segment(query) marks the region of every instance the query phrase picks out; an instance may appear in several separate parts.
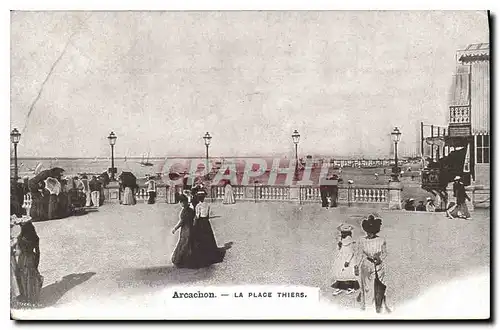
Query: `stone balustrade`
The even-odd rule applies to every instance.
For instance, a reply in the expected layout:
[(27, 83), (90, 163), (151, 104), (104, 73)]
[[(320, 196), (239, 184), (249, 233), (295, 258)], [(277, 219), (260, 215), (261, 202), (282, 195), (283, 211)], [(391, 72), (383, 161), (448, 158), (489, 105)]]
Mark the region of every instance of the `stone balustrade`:
[[(248, 201), (257, 202), (261, 201), (270, 202), (295, 202), (300, 204), (307, 203), (321, 203), (321, 197), (320, 188), (316, 186), (280, 186), (250, 185), (246, 186), (234, 185), (233, 190), (236, 201)], [(401, 186), (384, 185), (361, 186), (344, 184), (338, 186), (338, 205), (389, 205), (389, 208), (399, 208), (390, 206), (390, 204), (399, 203), (400, 199)], [(483, 189), (471, 188), (466, 189), (471, 199), (469, 206), (472, 210), (475, 207), (490, 207), (490, 189)], [(175, 203), (174, 194), (177, 188), (158, 183), (157, 186), (157, 194), (156, 201), (159, 202)], [(116, 183), (110, 183), (104, 190), (105, 203), (119, 203), (123, 198), (123, 192)], [(218, 186), (212, 186), (208, 191), (208, 199), (213, 202), (222, 201), (224, 194), (224, 187)], [(136, 193), (136, 198), (138, 203), (146, 203), (148, 199), (148, 195), (146, 185), (140, 186)], [(27, 193), (24, 198), (22, 207), (29, 212), (33, 202), (31, 193)]]

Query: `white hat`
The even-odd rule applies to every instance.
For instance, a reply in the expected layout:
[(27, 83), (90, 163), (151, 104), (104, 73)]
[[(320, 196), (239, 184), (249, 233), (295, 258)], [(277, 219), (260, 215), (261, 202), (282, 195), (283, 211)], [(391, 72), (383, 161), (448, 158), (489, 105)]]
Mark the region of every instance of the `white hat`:
[(454, 179), (454, 181), (459, 180), (462, 178), (460, 176), (456, 176)]
[(409, 201), (416, 201), (412, 198), (410, 198)]
[(349, 185), (350, 184), (353, 184), (355, 182), (352, 180), (348, 180)]
[(32, 219), (31, 216), (27, 215), (24, 215), (20, 218), (19, 218), (15, 215), (11, 215), (10, 221), (11, 219), (11, 225), (19, 225), (27, 222), (31, 222)]
[(430, 198), (432, 197), (427, 197), (426, 201), (427, 199), (428, 201), (433, 199)]
[(351, 225), (347, 224), (342, 224), (338, 226), (337, 229), (338, 230), (342, 232), (349, 232), (353, 231), (354, 228)]

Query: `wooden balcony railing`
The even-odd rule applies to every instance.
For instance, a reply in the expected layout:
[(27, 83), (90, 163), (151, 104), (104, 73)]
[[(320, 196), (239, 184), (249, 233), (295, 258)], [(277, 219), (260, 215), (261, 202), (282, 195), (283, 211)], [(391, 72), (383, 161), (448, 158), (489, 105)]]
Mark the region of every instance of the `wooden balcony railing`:
[(470, 124), (470, 107), (468, 106), (450, 106), (450, 112), (449, 123), (452, 124)]

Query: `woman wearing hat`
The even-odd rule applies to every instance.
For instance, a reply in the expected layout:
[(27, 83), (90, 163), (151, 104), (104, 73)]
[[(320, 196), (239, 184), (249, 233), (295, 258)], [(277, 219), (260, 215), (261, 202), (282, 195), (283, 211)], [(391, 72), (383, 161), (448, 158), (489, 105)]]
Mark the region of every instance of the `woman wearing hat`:
[(17, 262), (19, 281), (20, 300), (30, 305), (35, 305), (39, 303), (40, 293), (43, 283), (43, 279), (38, 270), (40, 258), (39, 239), (34, 226), (31, 221), (31, 218), (26, 216), (18, 220), (21, 227), (21, 231), (17, 238), (17, 247), (19, 252), (19, 256)]
[(386, 288), (386, 284), (385, 280), (386, 270), (385, 260), (387, 255), (386, 243), (385, 239), (377, 235), (381, 231), (382, 220), (372, 214), (368, 218), (362, 221), (362, 227), (367, 235), (359, 240), (359, 249), (360, 253), (359, 260), (359, 271), (361, 283), (361, 293), (357, 300), (361, 303), (362, 309), (372, 308), (374, 306), (377, 313), (381, 313), (383, 305), (389, 311), (386, 304), (386, 298), (385, 294)]
[(193, 229), (193, 252), (197, 269), (207, 267), (213, 264), (223, 262), (227, 249), (230, 248), (230, 243), (221, 248), (218, 247), (216, 241), (212, 227), (210, 223), (210, 206), (205, 202), (206, 192), (204, 191), (198, 191), (197, 196), (198, 203), (195, 208), (195, 215), (196, 213)]
[(10, 271), (11, 277), (11, 304), (16, 303), (16, 298), (20, 295), (21, 279), (20, 281), (19, 270), (17, 260), (18, 249), (17, 248), (17, 238), (18, 234), (15, 231), (19, 222), (17, 215), (11, 213), (11, 223), (10, 225), (11, 229), (10, 242), (11, 252), (10, 259), (11, 273)]
[(190, 206), (189, 199), (184, 195), (180, 195), (179, 200), (182, 205), (181, 211), (179, 215), (179, 221), (173, 229), (171, 234), (175, 234), (178, 229), (181, 228), (179, 239), (175, 249), (172, 255), (172, 263), (179, 268), (194, 268), (193, 261), (193, 223), (195, 216), (194, 210)]
[(453, 189), (454, 195), (456, 198), (456, 206), (455, 213), (451, 212), (454, 217), (458, 217), (466, 219), (471, 217), (467, 207), (466, 200), (470, 201), (470, 197), (466, 194), (465, 187), (464, 183), (462, 181), (460, 176), (456, 176), (454, 179)]
[(224, 191), (223, 204), (236, 204), (232, 185), (231, 184), (230, 180), (226, 180), (224, 188)]
[(353, 267), (356, 265), (355, 255), (356, 249), (355, 242), (352, 238), (353, 227), (346, 224), (342, 224), (336, 228), (340, 231), (341, 237), (338, 243), (337, 255), (336, 255), (334, 263), (334, 282), (331, 287), (334, 288), (333, 295), (338, 295), (343, 292), (350, 294), (354, 292), (360, 288), (358, 280)]

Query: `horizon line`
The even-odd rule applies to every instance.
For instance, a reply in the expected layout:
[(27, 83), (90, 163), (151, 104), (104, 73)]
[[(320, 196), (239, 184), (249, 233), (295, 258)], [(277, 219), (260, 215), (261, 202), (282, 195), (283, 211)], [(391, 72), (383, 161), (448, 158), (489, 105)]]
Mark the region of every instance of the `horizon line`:
[[(393, 159), (394, 157), (389, 155), (383, 156), (355, 156), (311, 155), (313, 159), (324, 158), (328, 158), (338, 160), (346, 160), (353, 159), (362, 160)], [(17, 157), (18, 160), (41, 160), (64, 159), (70, 160), (71, 159), (91, 159), (106, 160), (111, 158), (104, 156), (96, 157), (88, 157), (46, 156), (24, 156), (22, 157)], [(177, 159), (205, 159), (208, 157), (202, 156), (165, 156), (163, 157), (149, 157), (148, 160)], [(264, 156), (261, 155), (257, 156), (209, 156), (208, 159), (241, 158), (281, 158), (278, 156), (266, 155)], [(144, 160), (144, 157), (138, 156), (122, 157), (114, 157), (114, 159), (131, 159)], [(408, 158), (421, 157), (417, 154), (415, 155), (400, 155), (397, 157), (404, 157)], [(296, 157), (281, 156), (280, 157), (293, 159)], [(299, 157), (299, 159), (305, 159), (308, 155), (305, 157)]]

